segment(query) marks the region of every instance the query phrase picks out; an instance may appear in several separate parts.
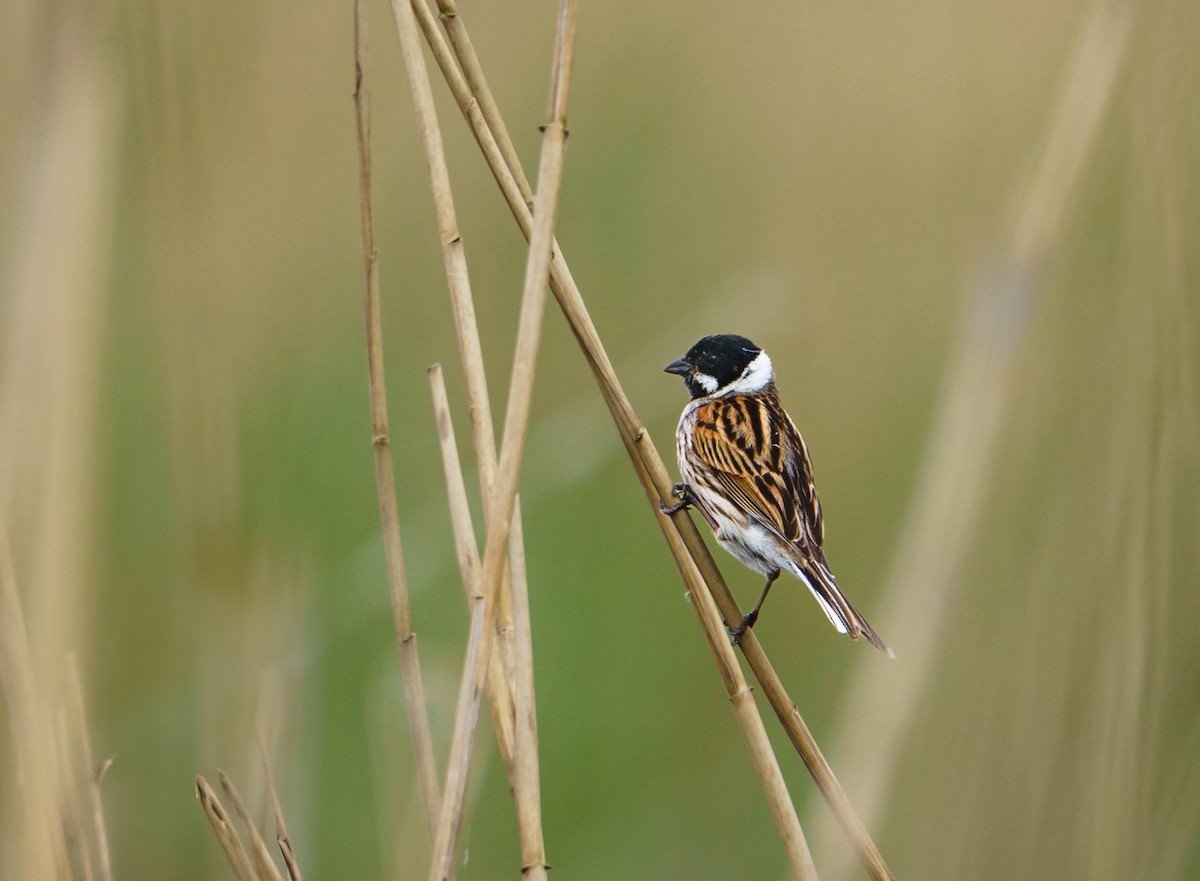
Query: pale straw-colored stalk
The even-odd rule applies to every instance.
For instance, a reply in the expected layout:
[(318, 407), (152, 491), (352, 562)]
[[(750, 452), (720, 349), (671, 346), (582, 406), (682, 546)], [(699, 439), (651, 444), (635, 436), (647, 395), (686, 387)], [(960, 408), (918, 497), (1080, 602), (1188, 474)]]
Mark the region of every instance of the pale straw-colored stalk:
[(290, 881), (304, 881), (291, 842), (284, 816), (280, 799), (275, 785), (273, 769), (268, 753), (265, 740), (260, 729), (258, 738), (267, 791), (276, 832), (276, 840), (289, 874)]
[[(551, 288), (592, 370), (650, 504), (657, 514), (660, 499), (669, 498), (672, 482), (660, 457), (623, 391), (560, 250), (555, 245), (551, 267)], [(872, 879), (879, 881), (892, 877), (878, 849), (864, 827), (754, 635), (750, 630), (739, 644), (760, 685), (842, 829), (852, 843)], [(453, 50), (424, 4), (414, 0), (413, 6), (433, 54), (490, 167), (524, 235), (530, 236), (533, 222), (519, 179), (509, 169), (505, 156), (516, 153), (497, 144), (497, 135), (505, 130), (498, 122), (494, 125), (484, 116), (484, 103), (473, 94)], [(742, 614), (691, 519), (681, 514), (673, 518), (657, 518), (682, 572), (689, 563), (697, 567), (726, 621), (739, 621)], [(466, 31), (457, 11), (450, 18), (442, 17), (452, 27)], [(681, 540), (678, 544), (669, 541), (672, 532)], [(454, 46), (465, 45), (461, 37)]]
[[(1012, 397), (1014, 372), (1038, 269), (1060, 228), (1061, 218), (1095, 140), (1101, 118), (1110, 101), (1133, 17), (1129, 3), (1102, 0), (1092, 11), (1063, 80), (1049, 136), (1045, 140), (1029, 185), (1024, 190), (999, 268), (977, 292), (963, 326), (957, 352), (948, 370), (906, 524), (883, 594), (882, 623), (905, 660), (885, 678), (862, 660), (851, 676), (838, 727), (839, 753), (867, 823), (879, 818), (896, 775), (903, 745), (918, 716), (929, 683), (937, 679), (934, 660), (971, 543), (981, 520), (989, 478), (1003, 448), (1002, 433)], [(848, 879), (854, 866), (846, 859), (833, 863), (833, 878)], [(826, 824), (817, 828), (818, 844), (832, 838), (834, 830)]]
[(224, 771), (218, 771), (219, 781), (244, 827), (250, 840), (251, 857), (258, 877), (267, 881), (284, 881), (272, 858), (265, 842), (251, 818), (245, 805), (232, 782)]
[[(577, 8), (577, 0), (562, 0), (558, 16), (547, 122), (544, 128), (535, 207), (535, 227), (530, 240), (523, 295), (522, 328), (526, 327), (524, 303), (529, 303), (531, 333), (540, 334), (544, 310), (564, 162), (571, 75), (573, 66)], [(541, 813), (536, 719), (528, 594), (513, 600), (525, 604), (515, 622), (524, 629), (515, 640), (519, 653), (514, 656), (514, 687), (516, 751), (515, 790), (526, 795), (527, 814), (520, 818), (518, 833), (522, 857), (521, 874), (527, 878), (544, 881), (548, 868), (545, 852)], [(526, 362), (514, 362), (509, 408), (506, 419), (501, 470), (507, 466), (507, 454), (512, 444), (518, 462), (524, 445), (533, 380), (534, 361), (532, 355)], [(498, 479), (492, 510), (505, 511), (507, 486)], [(518, 416), (522, 424), (511, 432), (513, 406), (524, 408)], [(485, 548), (483, 584), (488, 585), (487, 556), (491, 548)], [(535, 354), (539, 338), (535, 335), (528, 345)], [(521, 389), (523, 398), (516, 404), (513, 393)], [(512, 465), (513, 494), (518, 465)], [(513, 562), (524, 571), (524, 556)]]
[(497, 460), (494, 430), (479, 333), (476, 320), (463, 239), (458, 224), (444, 148), (430, 84), (416, 33), (412, 10), (402, 10), (400, 2), (393, 2), (393, 11), (429, 172), (435, 212), (456, 333), (466, 380), (474, 443), (485, 502), (485, 518), (491, 513), (486, 501), (494, 484)]
[(528, 207), (532, 210), (533, 206), (532, 190), (481, 66), (472, 41), (453, 0), (437, 0), (441, 21), (453, 47), (453, 51), (472, 94), (479, 104), (483, 118), (487, 120), (492, 129), (501, 154), (507, 167), (515, 179)]
[(421, 674), (416, 636), (413, 627), (399, 526), (399, 520), (389, 436), (380, 307), (378, 263), (374, 240), (371, 194), (370, 99), (366, 84), (367, 16), (365, 0), (356, 0), (354, 37), (355, 55), (355, 102), (359, 164), (359, 186), (367, 350), (372, 423), (372, 441), (381, 527), (404, 686), (406, 706), (418, 777), (431, 837), (441, 800)]
[[(457, 445), (441, 365), (436, 363), (428, 370), (436, 424), (440, 443), (457, 559), (464, 588), (473, 616), (482, 606), (483, 595), (478, 592), (480, 561), (461, 464), (458, 457)], [(513, 701), (500, 655), (493, 653), (486, 684), (499, 747), (509, 780), (513, 781), (514, 716)]]
[(16, 822), (4, 831), (3, 844), (19, 877), (40, 878), (64, 877), (69, 870), (68, 848), (59, 814), (58, 796), (62, 778), (61, 757), (55, 746), (54, 727), (50, 712), (39, 690), (28, 627), (18, 586), (4, 516), (0, 510), (0, 687), (3, 693), (12, 750), (19, 759), (19, 772), (3, 783), (14, 800), (23, 805)]
[[(552, 78), (550, 119), (545, 128), (537, 204), (539, 229), (531, 239), (503, 437), (495, 485), (487, 503), (490, 509), (480, 582), (484, 598), (484, 622), (475, 657), (467, 657), (448, 766), (446, 793), (438, 823), (430, 872), (431, 881), (453, 877), (453, 857), (462, 820), (462, 802), (474, 738), (482, 682), (490, 656), (497, 593), (507, 557), (518, 478), (528, 424), (537, 352), (539, 347), (561, 171), (574, 30), (574, 3), (565, 0), (558, 30)], [(541, 840), (540, 817), (536, 814), (522, 822), (522, 857), (526, 875), (545, 875), (545, 859), (541, 846), (531, 857), (526, 853), (531, 837)], [(398, 2), (392, 4), (407, 56), (414, 54), (415, 26), (411, 6)], [(451, 788), (451, 773), (457, 785)]]
[[(508, 563), (497, 597), (496, 613), (500, 651), (490, 654), (487, 690), (499, 747), (512, 788), (522, 837), (522, 865), (545, 862), (540, 829), (540, 793), (536, 737), (531, 632), (519, 501), (511, 511)], [(490, 532), (493, 527), (491, 502), (498, 466), (492, 415), (462, 235), (459, 229), (439, 124), (411, 9), (400, 9), (404, 2), (392, 5), (429, 171), (438, 229), (458, 343), (466, 381), (475, 452), (484, 502), (484, 526)], [(464, 550), (468, 534), (474, 551), (473, 530), (468, 527), (457, 540), (461, 570), (466, 578)], [(523, 720), (520, 727), (521, 745), (513, 743), (516, 718)], [(479, 595), (478, 585), (464, 580), (469, 595)]]
[(677, 533), (667, 532), (665, 536), (692, 599), (692, 604), (713, 655), (747, 745), (753, 765), (762, 783), (765, 795), (788, 859), (792, 877), (801, 881), (814, 881), (818, 877), (801, 825), (752, 693), (734, 653), (723, 618), (694, 561), (690, 559)]
[(95, 875), (87, 842), (86, 824), (84, 820), (81, 800), (78, 796), (78, 782), (81, 772), (77, 765), (77, 756), (70, 746), (66, 714), (60, 706), (54, 716), (52, 736), (54, 749), (60, 758), (61, 777), (58, 782), (59, 789), (56, 800), (59, 815), (57, 819), (68, 845), (68, 856), (70, 860), (70, 877), (75, 877), (76, 873), (81, 874), (81, 881), (94, 881)]
[(218, 796), (202, 775), (196, 777), (197, 797), (219, 842), (224, 850), (239, 881), (260, 881), (249, 855)]
[(83, 694), (82, 681), (76, 656), (70, 652), (66, 660), (75, 730), (86, 774), (87, 790), (96, 855), (102, 881), (113, 881), (111, 858), (101, 792), (101, 785), (104, 777), (113, 762), (113, 757), (108, 757), (98, 767), (94, 762), (90, 733)]

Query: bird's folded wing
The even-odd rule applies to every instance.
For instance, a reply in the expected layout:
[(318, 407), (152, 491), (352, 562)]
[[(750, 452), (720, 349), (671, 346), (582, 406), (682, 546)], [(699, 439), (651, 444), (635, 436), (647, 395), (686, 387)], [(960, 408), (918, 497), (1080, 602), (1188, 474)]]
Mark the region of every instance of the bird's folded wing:
[(775, 413), (765, 402), (744, 399), (737, 402), (715, 402), (707, 406), (720, 409), (710, 414), (701, 413), (692, 434), (693, 449), (698, 459), (706, 465), (732, 502), (790, 543), (805, 547), (821, 537), (820, 509), (811, 482), (811, 468), (803, 442), (782, 409)]

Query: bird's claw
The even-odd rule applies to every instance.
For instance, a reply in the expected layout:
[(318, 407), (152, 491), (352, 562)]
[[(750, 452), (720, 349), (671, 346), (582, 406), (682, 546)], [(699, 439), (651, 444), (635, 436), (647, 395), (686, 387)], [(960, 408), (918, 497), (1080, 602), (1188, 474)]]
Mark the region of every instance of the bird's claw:
[(661, 498), (659, 501), (659, 509), (662, 514), (666, 516), (671, 516), (683, 509), (688, 508), (691, 504), (690, 492), (686, 483), (678, 483), (672, 486), (672, 494), (681, 500), (676, 504), (668, 506)]
[(736, 647), (747, 630), (753, 627), (758, 617), (756, 609), (746, 615), (739, 626), (735, 628), (728, 628), (731, 642), (731, 646)]

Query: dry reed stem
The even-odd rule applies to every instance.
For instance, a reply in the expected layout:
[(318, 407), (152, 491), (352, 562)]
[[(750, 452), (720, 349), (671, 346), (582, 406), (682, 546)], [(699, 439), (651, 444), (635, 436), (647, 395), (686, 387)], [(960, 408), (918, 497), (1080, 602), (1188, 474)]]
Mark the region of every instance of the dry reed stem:
[(261, 758), (263, 763), (266, 786), (276, 832), (276, 839), (291, 881), (303, 881), (303, 877), (298, 865), (291, 843), (274, 779), (273, 769), (268, 754), (265, 740), (260, 729), (258, 736)]
[[(896, 774), (902, 746), (918, 716), (920, 701), (934, 675), (935, 653), (970, 545), (984, 511), (986, 488), (996, 460), (1013, 390), (1013, 371), (1037, 268), (1058, 234), (1060, 222), (1110, 101), (1132, 21), (1131, 5), (1104, 0), (1094, 8), (1081, 33), (1073, 59), (1062, 80), (1050, 130), (1038, 158), (1036, 170), (1022, 193), (998, 273), (973, 293), (971, 309), (962, 325), (957, 351), (946, 370), (944, 384), (903, 532), (883, 594), (885, 602), (881, 617), (897, 645), (905, 645), (905, 663), (885, 680), (862, 662), (850, 679), (839, 720), (837, 742), (867, 822), (880, 814)], [(853, 868), (844, 860), (830, 877), (848, 878)], [(818, 828), (817, 841), (830, 836), (831, 830)], [(859, 720), (869, 715), (878, 723), (865, 727)]]
[(222, 846), (239, 881), (260, 881), (255, 872), (250, 859), (219, 798), (202, 775), (196, 777), (197, 796), (218, 840)]
[(74, 751), (70, 749), (65, 712), (60, 707), (55, 716), (52, 735), (54, 748), (61, 761), (60, 769), (63, 774), (58, 782), (57, 802), (59, 813), (58, 819), (67, 848), (68, 872), (62, 878), (74, 878), (82, 875), (83, 881), (93, 881), (94, 875), (77, 788), (79, 777)]
[(10, 785), (23, 809), (10, 830), (6, 830), (3, 843), (18, 867), (19, 877), (38, 878), (67, 877), (69, 867), (68, 850), (57, 802), (61, 773), (58, 753), (53, 747), (54, 735), (45, 705), (40, 696), (27, 625), (16, 577), (4, 515), (0, 510), (0, 685), (3, 689), (13, 752), (19, 759), (19, 772)]
[[(458, 224), (442, 139), (431, 88), (410, 13), (402, 13), (394, 1), (393, 11), (430, 177), (430, 183), (457, 338), (466, 380), (474, 446), (484, 502), (484, 526), (489, 529), (491, 511), (488, 500), (494, 487), (497, 462), (494, 428), (478, 330), (470, 284), (464, 244)], [(505, 582), (499, 595), (498, 619), (505, 646), (503, 660), (511, 659), (512, 617), (510, 585)]]
[(359, 161), (359, 185), (367, 348), (376, 485), (393, 612), (404, 684), (406, 707), (427, 823), (431, 838), (441, 799), (428, 719), (415, 632), (412, 628), (411, 610), (404, 566), (392, 461), (390, 450), (380, 308), (378, 262), (374, 241), (371, 199), (370, 102), (366, 85), (367, 15), (365, 0), (356, 0), (354, 36), (355, 72), (355, 104)]
[[(474, 735), (482, 683), (490, 657), (497, 593), (506, 564), (518, 478), (528, 424), (537, 353), (539, 346), (562, 160), (574, 26), (571, 0), (565, 0), (556, 48), (551, 91), (552, 117), (545, 130), (542, 170), (545, 176), (539, 181), (538, 211), (541, 230), (531, 246), (525, 281), (505, 424), (495, 484), (487, 504), (490, 510), (480, 582), (483, 595), (484, 624), (476, 656), (467, 660), (475, 666), (465, 669), (448, 769), (446, 794), (439, 819), (430, 874), (431, 881), (452, 877), (453, 856), (462, 819), (462, 802)], [(535, 876), (544, 874), (544, 848), (539, 846), (529, 859), (525, 853), (532, 838), (541, 839), (540, 811), (526, 814), (520, 821), (524, 869)], [(419, 52), (413, 6), (394, 0), (393, 6), (406, 58), (414, 58)], [(450, 789), (451, 769), (459, 787)], [(528, 724), (526, 716), (519, 724)]]
[(76, 656), (68, 652), (66, 663), (71, 694), (72, 709), (86, 775), (89, 805), (91, 810), (92, 832), (95, 842), (102, 881), (113, 881), (111, 858), (101, 794), (101, 785), (103, 778), (113, 763), (113, 758), (109, 757), (97, 767), (94, 762), (80, 673)]
[(817, 873), (793, 803), (758, 709), (729, 640), (727, 629), (714, 600), (693, 561), (689, 560), (677, 535), (668, 535), (667, 540), (679, 565), (681, 575), (693, 600), (691, 604), (696, 613), (723, 680), (737, 720), (747, 743), (753, 765), (761, 780), (766, 798), (789, 861), (792, 877), (804, 881), (816, 881)]
[(218, 771), (219, 779), (222, 788), (228, 796), (250, 839), (251, 845), (251, 854), (258, 877), (270, 881), (284, 881), (272, 859), (266, 844), (258, 830), (232, 782), (224, 771)]
[[(510, 445), (516, 445), (517, 463), (523, 446), (534, 377), (534, 366), (545, 303), (563, 169), (577, 14), (577, 0), (562, 0), (558, 17), (547, 122), (544, 128), (535, 207), (535, 227), (530, 240), (524, 285), (521, 330), (530, 327), (535, 331), (528, 347), (529, 359), (514, 362), (508, 417), (519, 406), (520, 436), (508, 432), (514, 419), (506, 418), (501, 471), (505, 468)], [(516, 750), (516, 791), (524, 794), (526, 811), (519, 819), (518, 832), (522, 858), (522, 875), (535, 881), (546, 878), (547, 868), (540, 804), (540, 774), (537, 759), (537, 738), (530, 623), (526, 594), (519, 624), (525, 628), (516, 641), (520, 654), (514, 658), (514, 687)], [(493, 504), (504, 506), (507, 488), (499, 478)], [(522, 390), (524, 399), (514, 404), (514, 394)], [(527, 323), (525, 303), (533, 303)], [(514, 490), (518, 464), (512, 466)], [(486, 551), (483, 583), (487, 589)], [(528, 369), (528, 377), (520, 375), (521, 368)], [(521, 337), (519, 333), (517, 350), (521, 352)]]
[[(434, 364), (428, 371), (444, 470), (456, 551), (462, 581), (471, 609), (482, 601), (482, 595), (477, 593), (480, 563), (469, 507), (442, 370), (440, 364)], [(500, 656), (493, 654), (486, 683), (499, 748), (509, 781), (514, 782), (513, 753), (514, 738), (513, 725), (514, 713), (512, 697)]]
[[(402, 12), (392, 4), (427, 161), (456, 332), (467, 385), (475, 451), (484, 502), (484, 529), (492, 530), (492, 497), (497, 467), (493, 421), (462, 236), (459, 231), (444, 150), (433, 97), (410, 10)], [(497, 614), (501, 652), (489, 654), (487, 683), (494, 727), (515, 800), (519, 828), (540, 827), (540, 790), (537, 784), (536, 718), (533, 706), (532, 654), (519, 501), (512, 509), (509, 545), (509, 564), (498, 594)], [(533, 725), (533, 734), (524, 739), (534, 747), (518, 750), (513, 742), (513, 716), (524, 718), (526, 731)], [(459, 545), (461, 571), (464, 542), (469, 532), (469, 543), (475, 555), (473, 529), (467, 528)], [(537, 859), (541, 848), (532, 849), (523, 847), (523, 864)], [(470, 596), (480, 592), (474, 581), (464, 581)], [(528, 770), (517, 776), (515, 762)], [(504, 675), (505, 683), (494, 681), (497, 673)]]
[(453, 877), (453, 856), (462, 820), (473, 738), (477, 726), (481, 691), (480, 661), (490, 650), (494, 628), (487, 620), (487, 596), (473, 606), (468, 639), (456, 705), (455, 720), (446, 772), (445, 793), (434, 834), (430, 873), (429, 877), (435, 881), (450, 881)]
[(484, 74), (468, 32), (458, 14), (456, 4), (451, 0), (437, 0), (441, 21), (453, 47), (454, 52), (471, 93), (479, 103), (483, 118), (489, 121), (506, 166), (514, 177), (528, 207), (533, 210), (532, 190)]
[(512, 531), (509, 550), (509, 568), (512, 573), (513, 635), (512, 669), (514, 716), (514, 772), (511, 778), (518, 809), (517, 815), (523, 874), (527, 877), (545, 879), (548, 867), (546, 857), (541, 815), (540, 766), (539, 760), (532, 646), (532, 631), (528, 591), (517, 586), (527, 584), (523, 536), (520, 515), (520, 497), (514, 502)]
[[(458, 226), (436, 109), (412, 17), (394, 7), (396, 23), (425, 150), (456, 331), (467, 387), (476, 457), (485, 505), (484, 528), (492, 529), (490, 501), (496, 480), (497, 459), (492, 415), (463, 242)], [(535, 748), (521, 750), (519, 761), (514, 739), (514, 718), (532, 719), (533, 648), (529, 640), (528, 589), (524, 570), (520, 504), (515, 504), (511, 516), (509, 566), (499, 587), (497, 621), (502, 652), (487, 652), (487, 691), (498, 742), (516, 804), (517, 821), (520, 828), (540, 828), (540, 797), (536, 779), (536, 736), (526, 738)], [(467, 521), (456, 521), (460, 566), (466, 580), (468, 569), (463, 569), (463, 548), (468, 542), (476, 559), (472, 574), (478, 578), (479, 566), (467, 510)], [(516, 763), (526, 766), (532, 761), (534, 786), (517, 784)], [(518, 666), (530, 685), (519, 689), (524, 705), (514, 707)], [(463, 580), (469, 595), (482, 595), (478, 582)], [(522, 853), (536, 859), (540, 850), (523, 847)], [(529, 781), (530, 773), (525, 771), (520, 778)], [(452, 467), (444, 455), (445, 467)], [(439, 426), (450, 424), (439, 419)]]
[[(444, 266), (467, 391), (475, 453), (484, 504), (484, 527), (491, 530), (491, 497), (496, 481), (496, 440), (479, 333), (469, 280), (466, 252), (458, 225), (436, 108), (412, 18), (393, 7), (394, 14), (428, 166)], [(497, 628), (503, 651), (488, 656), (487, 692), (496, 736), (515, 799), (518, 823), (538, 812), (538, 800), (516, 784), (512, 719), (518, 711), (514, 706), (517, 658), (532, 658), (532, 645), (517, 645), (517, 634), (528, 634), (528, 589), (524, 571), (516, 566), (523, 559), (520, 505), (516, 504), (512, 516), (508, 570), (499, 591)], [(467, 520), (455, 520), (458, 559), (470, 602), (481, 593), (478, 585), (479, 563), (468, 507), (461, 508)], [(457, 468), (457, 450), (449, 460), (443, 444), (443, 466)], [(468, 544), (475, 561), (473, 568), (464, 556)], [(532, 660), (519, 666), (532, 677)], [(452, 496), (454, 475), (447, 473), (446, 478)], [(521, 622), (514, 621), (514, 606), (523, 618)], [(439, 416), (438, 427), (451, 425)]]
[[(598, 382), (602, 394), (656, 516), (660, 499), (669, 497), (672, 482), (654, 446), (623, 391), (560, 250), (555, 246), (551, 267), (551, 288)], [(752, 630), (738, 643), (776, 714), (838, 822), (874, 881), (893, 878), (879, 851), (857, 815)], [(470, 127), (522, 232), (529, 237), (533, 220), (521, 192), (520, 177), (511, 174), (503, 157), (508, 152), (497, 143), (497, 133), (504, 131), (502, 124), (491, 125), (484, 115), (446, 41), (422, 3), (414, 2), (423, 31), (454, 97)], [(692, 562), (696, 565), (726, 621), (739, 621), (742, 614), (694, 524), (688, 516), (676, 515), (675, 520), (658, 516), (659, 523), (681, 569), (687, 565), (669, 541), (670, 532), (676, 532)], [(466, 31), (460, 16), (454, 14), (452, 26)]]

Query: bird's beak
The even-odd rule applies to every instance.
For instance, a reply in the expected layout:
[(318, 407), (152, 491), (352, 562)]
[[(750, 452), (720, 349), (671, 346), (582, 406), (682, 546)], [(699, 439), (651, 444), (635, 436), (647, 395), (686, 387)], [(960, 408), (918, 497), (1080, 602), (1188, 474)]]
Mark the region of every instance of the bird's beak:
[(685, 358), (681, 358), (664, 367), (664, 371), (670, 373), (685, 376), (691, 372), (691, 365)]

